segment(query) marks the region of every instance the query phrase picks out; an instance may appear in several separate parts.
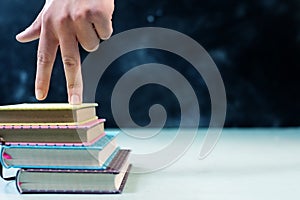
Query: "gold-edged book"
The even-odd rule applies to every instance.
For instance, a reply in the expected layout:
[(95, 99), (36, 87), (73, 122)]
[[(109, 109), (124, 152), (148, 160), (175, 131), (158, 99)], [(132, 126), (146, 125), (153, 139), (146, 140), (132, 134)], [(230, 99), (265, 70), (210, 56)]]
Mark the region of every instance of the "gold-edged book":
[(96, 108), (97, 104), (95, 103), (85, 103), (78, 105), (72, 105), (65, 103), (23, 103), (25, 104), (20, 104), (0, 106), (0, 125), (26, 125), (35, 124), (44, 125), (48, 124), (67, 125), (76, 125), (83, 124), (90, 121), (97, 119), (95, 106)]

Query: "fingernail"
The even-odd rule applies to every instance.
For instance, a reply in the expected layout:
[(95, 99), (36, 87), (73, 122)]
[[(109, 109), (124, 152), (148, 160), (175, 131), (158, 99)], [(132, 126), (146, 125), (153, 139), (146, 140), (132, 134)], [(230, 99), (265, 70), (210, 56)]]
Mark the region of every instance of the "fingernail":
[(80, 104), (80, 102), (81, 104), (80, 99), (78, 95), (72, 95), (71, 98), (70, 104), (74, 104), (72, 105), (76, 104)]
[(96, 51), (99, 47), (99, 43), (97, 46), (90, 50), (92, 52)]
[(36, 89), (36, 97), (38, 100), (42, 100), (44, 96), (44, 94), (42, 90), (38, 89), (37, 91)]

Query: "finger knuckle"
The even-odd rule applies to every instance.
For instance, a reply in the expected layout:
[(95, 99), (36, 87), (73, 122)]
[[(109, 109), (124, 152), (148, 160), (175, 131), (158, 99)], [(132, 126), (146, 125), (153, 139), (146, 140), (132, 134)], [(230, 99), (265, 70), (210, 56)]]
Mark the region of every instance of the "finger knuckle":
[(42, 21), (46, 22), (51, 21), (52, 17), (51, 13), (46, 11), (42, 13)]
[(68, 86), (69, 91), (70, 90), (80, 89), (82, 85), (82, 83), (81, 85), (78, 81), (77, 83), (68, 83), (67, 88)]
[(75, 68), (77, 66), (77, 62), (75, 58), (70, 56), (66, 56), (62, 58), (63, 63), (66, 68)]
[(73, 18), (73, 21), (91, 20), (97, 13), (97, 9), (93, 8), (83, 8), (75, 12), (75, 15), (74, 13), (72, 20)]
[(79, 11), (75, 12), (75, 14), (73, 16), (73, 21), (81, 21), (85, 19), (86, 19), (87, 16), (85, 11)]
[(66, 14), (63, 14), (57, 18), (57, 23), (61, 26), (65, 26), (67, 23), (71, 21), (71, 17), (69, 13), (64, 13)]
[(53, 22), (53, 20), (52, 16), (47, 13), (44, 13), (42, 17), (42, 26), (43, 26), (47, 29), (52, 26)]
[(41, 66), (45, 67), (49, 66), (52, 62), (50, 54), (43, 52), (39, 51), (37, 55), (37, 62), (39, 66)]
[(105, 10), (101, 7), (97, 7), (99, 8), (92, 8), (88, 10), (88, 16), (95, 17), (103, 17), (105, 14)]

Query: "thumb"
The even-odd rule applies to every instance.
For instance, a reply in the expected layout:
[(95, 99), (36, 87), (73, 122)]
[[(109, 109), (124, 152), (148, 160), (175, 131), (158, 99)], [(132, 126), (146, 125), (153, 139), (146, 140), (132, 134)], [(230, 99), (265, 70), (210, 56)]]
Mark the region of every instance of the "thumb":
[(25, 42), (29, 42), (35, 40), (39, 38), (41, 30), (42, 14), (43, 9), (37, 17), (33, 23), (23, 31), (16, 35), (16, 40), (23, 43)]

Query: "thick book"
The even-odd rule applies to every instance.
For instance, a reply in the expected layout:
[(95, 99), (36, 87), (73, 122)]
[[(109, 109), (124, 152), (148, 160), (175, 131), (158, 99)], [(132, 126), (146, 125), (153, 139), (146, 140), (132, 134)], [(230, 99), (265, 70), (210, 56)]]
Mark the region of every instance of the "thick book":
[(116, 140), (117, 132), (107, 132), (105, 135), (93, 144), (88, 146), (82, 144), (81, 146), (75, 145), (53, 144), (44, 144), (26, 145), (22, 144), (4, 145), (1, 150), (1, 162), (4, 167), (9, 168), (60, 168), (77, 169), (81, 168), (88, 169), (105, 169), (118, 151)]
[(16, 143), (46, 143), (44, 144), (53, 143), (84, 143), (89, 144), (95, 142), (99, 138), (104, 135), (104, 125), (105, 119), (100, 119), (92, 121), (79, 125), (0, 125), (0, 139), (1, 143), (7, 144)]
[(96, 119), (97, 119), (95, 106), (96, 108), (97, 104), (93, 103), (85, 103), (78, 105), (72, 105), (65, 103), (25, 103), (23, 104), (18, 104), (12, 105), (0, 106), (0, 124), (5, 125), (12, 124), (10, 125), (27, 124), (32, 124), (36, 123), (40, 124), (44, 123), (47, 124), (51, 123), (58, 124), (79, 124)]
[(129, 163), (128, 158), (130, 150), (120, 150), (110, 164), (108, 168), (104, 170), (68, 169), (20, 169), (16, 176), (16, 185), (20, 193), (61, 193), (65, 194), (70, 193), (83, 193), (100, 194), (121, 193), (123, 189), (127, 179), (131, 166)]

